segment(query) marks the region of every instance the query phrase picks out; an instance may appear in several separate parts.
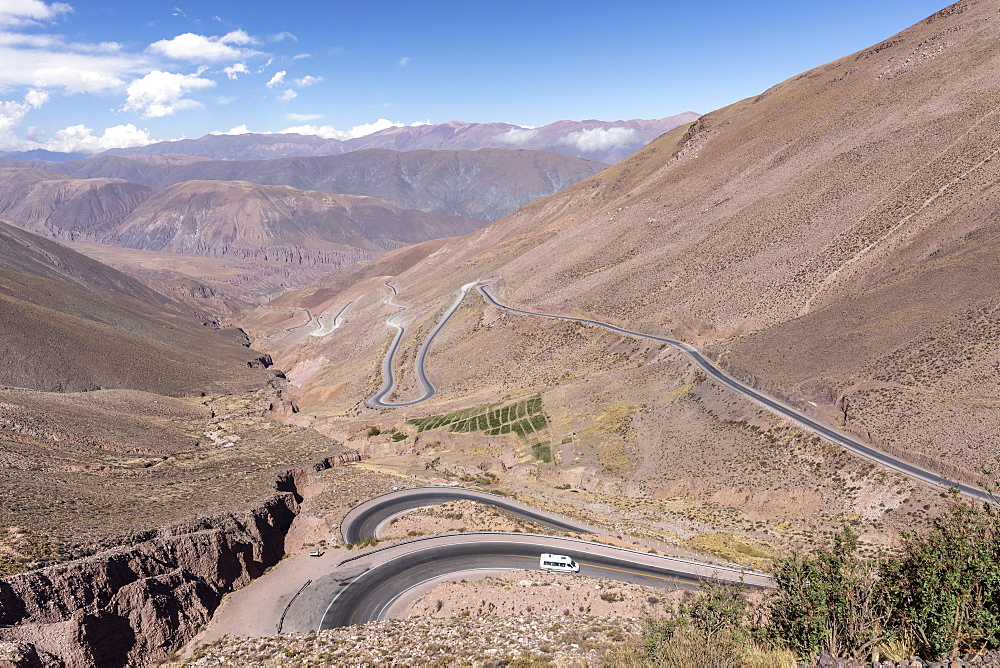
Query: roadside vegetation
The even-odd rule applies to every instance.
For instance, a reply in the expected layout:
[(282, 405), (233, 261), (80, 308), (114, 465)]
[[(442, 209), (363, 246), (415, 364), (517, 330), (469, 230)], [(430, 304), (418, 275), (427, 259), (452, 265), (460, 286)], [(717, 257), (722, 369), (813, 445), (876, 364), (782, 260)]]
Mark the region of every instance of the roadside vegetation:
[(697, 656), (697, 665), (789, 666), (794, 661), (812, 661), (821, 653), (857, 661), (899, 661), (916, 655), (933, 661), (1000, 648), (1000, 512), (995, 505), (974, 505), (953, 495), (950, 506), (925, 533), (903, 533), (900, 551), (862, 557), (855, 534), (847, 527), (835, 536), (831, 545), (809, 554), (795, 552), (774, 561), (777, 588), (762, 595), (745, 592), (741, 587), (710, 583), (696, 596), (669, 605), (648, 619), (643, 646), (624, 649), (609, 665), (630, 665), (633, 658), (668, 666), (687, 666)]

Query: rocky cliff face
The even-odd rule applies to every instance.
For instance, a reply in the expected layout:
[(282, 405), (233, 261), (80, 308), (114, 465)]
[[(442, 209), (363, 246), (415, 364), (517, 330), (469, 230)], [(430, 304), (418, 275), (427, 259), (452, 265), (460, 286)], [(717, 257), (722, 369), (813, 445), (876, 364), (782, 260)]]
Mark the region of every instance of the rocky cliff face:
[[(200, 626), (206, 623), (226, 594), (250, 582), (283, 557), (285, 536), (300, 507), (298, 491), (310, 471), (293, 471), (278, 479), (275, 494), (250, 510), (197, 521), (133, 537), (132, 545), (99, 553), (91, 557), (0, 580), (0, 653), (12, 665), (64, 666), (69, 665), (127, 666), (142, 665), (166, 655), (194, 636)], [(317, 464), (315, 471), (356, 459), (356, 454), (344, 454)]]

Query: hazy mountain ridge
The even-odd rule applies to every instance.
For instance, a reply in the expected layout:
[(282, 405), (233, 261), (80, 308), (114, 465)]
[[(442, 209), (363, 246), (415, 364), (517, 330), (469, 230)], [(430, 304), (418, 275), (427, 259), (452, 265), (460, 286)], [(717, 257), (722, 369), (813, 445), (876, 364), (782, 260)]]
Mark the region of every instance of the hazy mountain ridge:
[(624, 121), (559, 121), (534, 129), (506, 123), (468, 123), (457, 121), (442, 123), (388, 128), (366, 136), (346, 140), (326, 139), (312, 135), (279, 134), (207, 135), (201, 138), (161, 142), (141, 147), (109, 150), (103, 155), (123, 155), (167, 153), (189, 153), (230, 160), (252, 160), (291, 157), (333, 155), (374, 148), (401, 151), (424, 150), (474, 150), (488, 148), (526, 149), (562, 153), (609, 164), (620, 160), (669, 130), (692, 121), (699, 115), (693, 112), (686, 112), (677, 115), (653, 120), (636, 119)]
[(244, 182), (208, 181), (188, 181), (162, 189), (139, 205), (122, 224), (117, 233), (121, 245), (138, 248), (215, 255), (258, 253), (264, 256), (278, 254), (283, 247), (307, 260), (314, 251), (318, 256), (325, 252), (340, 255), (361, 251), (369, 253), (379, 252), (432, 238), (461, 235), (478, 228), (482, 223), (468, 218), (437, 216), (407, 209), (374, 198), (303, 191), (285, 186), (265, 186)]
[(119, 179), (67, 179), (65, 175), (37, 169), (0, 168), (0, 217), (16, 222), (20, 227), (39, 234), (72, 241), (103, 241), (109, 239), (109, 232), (119, 225), (130, 213), (154, 192), (151, 188)]

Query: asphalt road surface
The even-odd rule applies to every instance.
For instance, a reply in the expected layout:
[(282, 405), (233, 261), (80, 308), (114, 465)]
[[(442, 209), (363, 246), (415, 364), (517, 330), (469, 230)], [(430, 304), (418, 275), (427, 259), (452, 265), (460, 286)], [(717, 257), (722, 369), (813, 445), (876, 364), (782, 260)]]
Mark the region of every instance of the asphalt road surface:
[(432, 506), (460, 499), (471, 500), (500, 508), (514, 515), (540, 524), (556, 531), (591, 533), (594, 528), (577, 520), (538, 510), (509, 498), (484, 492), (456, 487), (419, 487), (387, 493), (366, 501), (352, 509), (345, 517), (341, 525), (341, 532), (345, 543), (355, 543), (368, 538), (375, 538), (378, 526), (392, 517), (413, 509)]
[[(540, 554), (547, 552), (570, 556), (581, 565), (580, 574), (563, 574), (568, 578), (584, 576), (602, 577), (655, 587), (696, 589), (708, 577), (739, 582), (742, 576), (738, 570), (716, 568), (692, 562), (648, 555), (597, 544), (551, 537), (522, 534), (462, 535), (436, 537), (426, 542), (418, 541), (389, 549), (405, 548), (402, 552), (364, 569), (353, 580), (338, 583), (337, 589), (318, 626), (320, 630), (382, 619), (393, 602), (412, 588), (433, 579), (452, 573), (482, 569), (495, 570), (518, 569), (533, 570), (538, 568)], [(756, 588), (768, 586), (770, 579), (750, 574), (743, 585)]]

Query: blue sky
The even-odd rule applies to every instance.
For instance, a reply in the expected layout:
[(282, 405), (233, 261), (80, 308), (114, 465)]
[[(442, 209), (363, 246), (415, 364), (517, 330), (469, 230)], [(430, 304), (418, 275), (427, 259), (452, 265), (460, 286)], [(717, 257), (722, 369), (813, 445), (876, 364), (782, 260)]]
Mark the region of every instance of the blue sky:
[(344, 139), (392, 124), (498, 121), (537, 127), (557, 120), (659, 118), (689, 111), (704, 113), (759, 92), (788, 77), (880, 41), (943, 7), (947, 0), (824, 0), (760, 3), (734, 0), (710, 2), (641, 1), (617, 5), (587, 1), (497, 2), (310, 1), (202, 0), (197, 2), (0, 0), (0, 150), (48, 149), (93, 151), (227, 131), (276, 132), (290, 130)]

